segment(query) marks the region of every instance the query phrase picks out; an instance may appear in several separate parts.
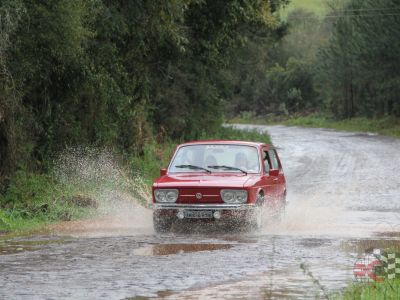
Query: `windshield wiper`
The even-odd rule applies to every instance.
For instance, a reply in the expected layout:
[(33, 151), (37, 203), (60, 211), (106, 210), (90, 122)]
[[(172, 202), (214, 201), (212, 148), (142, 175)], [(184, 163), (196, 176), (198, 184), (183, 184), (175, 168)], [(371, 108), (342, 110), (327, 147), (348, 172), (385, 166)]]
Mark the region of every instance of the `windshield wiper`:
[(178, 165), (174, 167), (179, 168), (184, 168), (196, 170), (202, 170), (208, 172), (206, 173), (211, 173), (211, 171), (205, 168), (193, 165)]
[(208, 168), (215, 169), (219, 169), (232, 170), (236, 170), (242, 172), (247, 175), (248, 173), (245, 171), (239, 168), (235, 167), (228, 166), (224, 165), (214, 165), (212, 166), (207, 166)]

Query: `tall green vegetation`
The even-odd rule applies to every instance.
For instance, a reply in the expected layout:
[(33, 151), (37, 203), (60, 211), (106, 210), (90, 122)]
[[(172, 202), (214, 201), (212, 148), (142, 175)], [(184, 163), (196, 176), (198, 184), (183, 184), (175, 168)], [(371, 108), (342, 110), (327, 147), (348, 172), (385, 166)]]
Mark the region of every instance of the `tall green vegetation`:
[(253, 28), (271, 36), (279, 29), (279, 21), (274, 14), (286, 0), (272, 1), (159, 0), (155, 1), (62, 0), (58, 1), (2, 0), (0, 4), (0, 182), (4, 183), (18, 169), (45, 170), (47, 158), (67, 145), (87, 144), (114, 147), (126, 153), (143, 154), (147, 143), (153, 139), (173, 138), (195, 139), (205, 132), (211, 132), (221, 125), (224, 100), (229, 102), (231, 83), (226, 77), (234, 77), (236, 70), (230, 67), (237, 57), (237, 53), (247, 48), (253, 38)]
[(264, 50), (264, 60), (253, 67), (255, 71), (240, 82), (238, 90), (244, 91), (243, 96), (234, 98), (231, 110), (235, 116), (247, 111), (243, 116), (290, 115), (307, 114), (317, 112), (330, 115), (337, 119), (345, 119), (357, 117), (376, 118), (388, 117), (394, 120), (400, 116), (399, 90), (400, 86), (400, 43), (398, 37), (400, 30), (400, 2), (396, 0), (327, 0), (325, 4), (327, 11), (325, 17), (299, 7), (297, 2), (290, 3), (287, 10), (286, 23), (281, 26), (283, 32), (280, 38), (261, 46)]
[(259, 39), (254, 45), (250, 45), (246, 51), (252, 50), (251, 59), (246, 61), (237, 60), (237, 67), (242, 71), (235, 73), (240, 75), (236, 80), (236, 86), (233, 100), (230, 104), (230, 114), (236, 116), (245, 112), (254, 116), (263, 116), (271, 114), (278, 115), (288, 115), (307, 110), (312, 110), (319, 105), (314, 85), (314, 67), (316, 60), (317, 49), (326, 39), (325, 35), (329, 30), (329, 26), (325, 26), (314, 13), (303, 10), (294, 10), (288, 14), (286, 20), (274, 34), (274, 36), (268, 35)]
[(398, 38), (400, 30), (400, 2), (396, 0), (350, 0), (344, 7), (332, 12), (337, 17), (329, 44), (321, 49), (319, 54), (318, 79), (319, 91), (335, 115), (344, 118), (350, 118), (356, 116), (378, 117), (387, 116), (400, 116), (400, 104), (398, 95), (400, 91), (400, 42)]

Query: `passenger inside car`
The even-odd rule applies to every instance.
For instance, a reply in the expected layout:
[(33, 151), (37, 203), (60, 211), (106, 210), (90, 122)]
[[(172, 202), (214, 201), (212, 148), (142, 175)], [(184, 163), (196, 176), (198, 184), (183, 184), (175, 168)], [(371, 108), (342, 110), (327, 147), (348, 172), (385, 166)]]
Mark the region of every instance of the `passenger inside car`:
[(205, 160), (204, 165), (205, 169), (206, 168), (209, 166), (213, 166), (217, 165), (217, 163), (216, 158), (212, 155), (208, 155)]
[(242, 152), (240, 152), (236, 154), (235, 159), (235, 167), (239, 168), (246, 171), (247, 169), (248, 171), (248, 161), (246, 155)]

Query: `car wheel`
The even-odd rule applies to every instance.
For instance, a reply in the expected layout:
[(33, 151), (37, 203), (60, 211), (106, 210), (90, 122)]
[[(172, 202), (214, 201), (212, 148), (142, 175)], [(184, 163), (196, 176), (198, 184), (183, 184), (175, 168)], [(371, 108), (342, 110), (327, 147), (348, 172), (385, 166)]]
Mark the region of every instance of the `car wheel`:
[(159, 215), (158, 213), (154, 212), (153, 215), (153, 226), (156, 233), (165, 233), (170, 231), (172, 226), (173, 220), (172, 218), (168, 217), (164, 217)]

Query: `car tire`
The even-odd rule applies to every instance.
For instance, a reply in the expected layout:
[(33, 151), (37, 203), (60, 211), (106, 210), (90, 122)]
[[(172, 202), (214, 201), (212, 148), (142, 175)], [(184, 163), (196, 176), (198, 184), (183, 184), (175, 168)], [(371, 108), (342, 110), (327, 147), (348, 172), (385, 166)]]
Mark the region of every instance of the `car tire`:
[(166, 233), (170, 231), (172, 226), (173, 220), (172, 218), (168, 217), (163, 217), (158, 214), (159, 213), (154, 212), (153, 215), (153, 227), (155, 232), (158, 233)]

